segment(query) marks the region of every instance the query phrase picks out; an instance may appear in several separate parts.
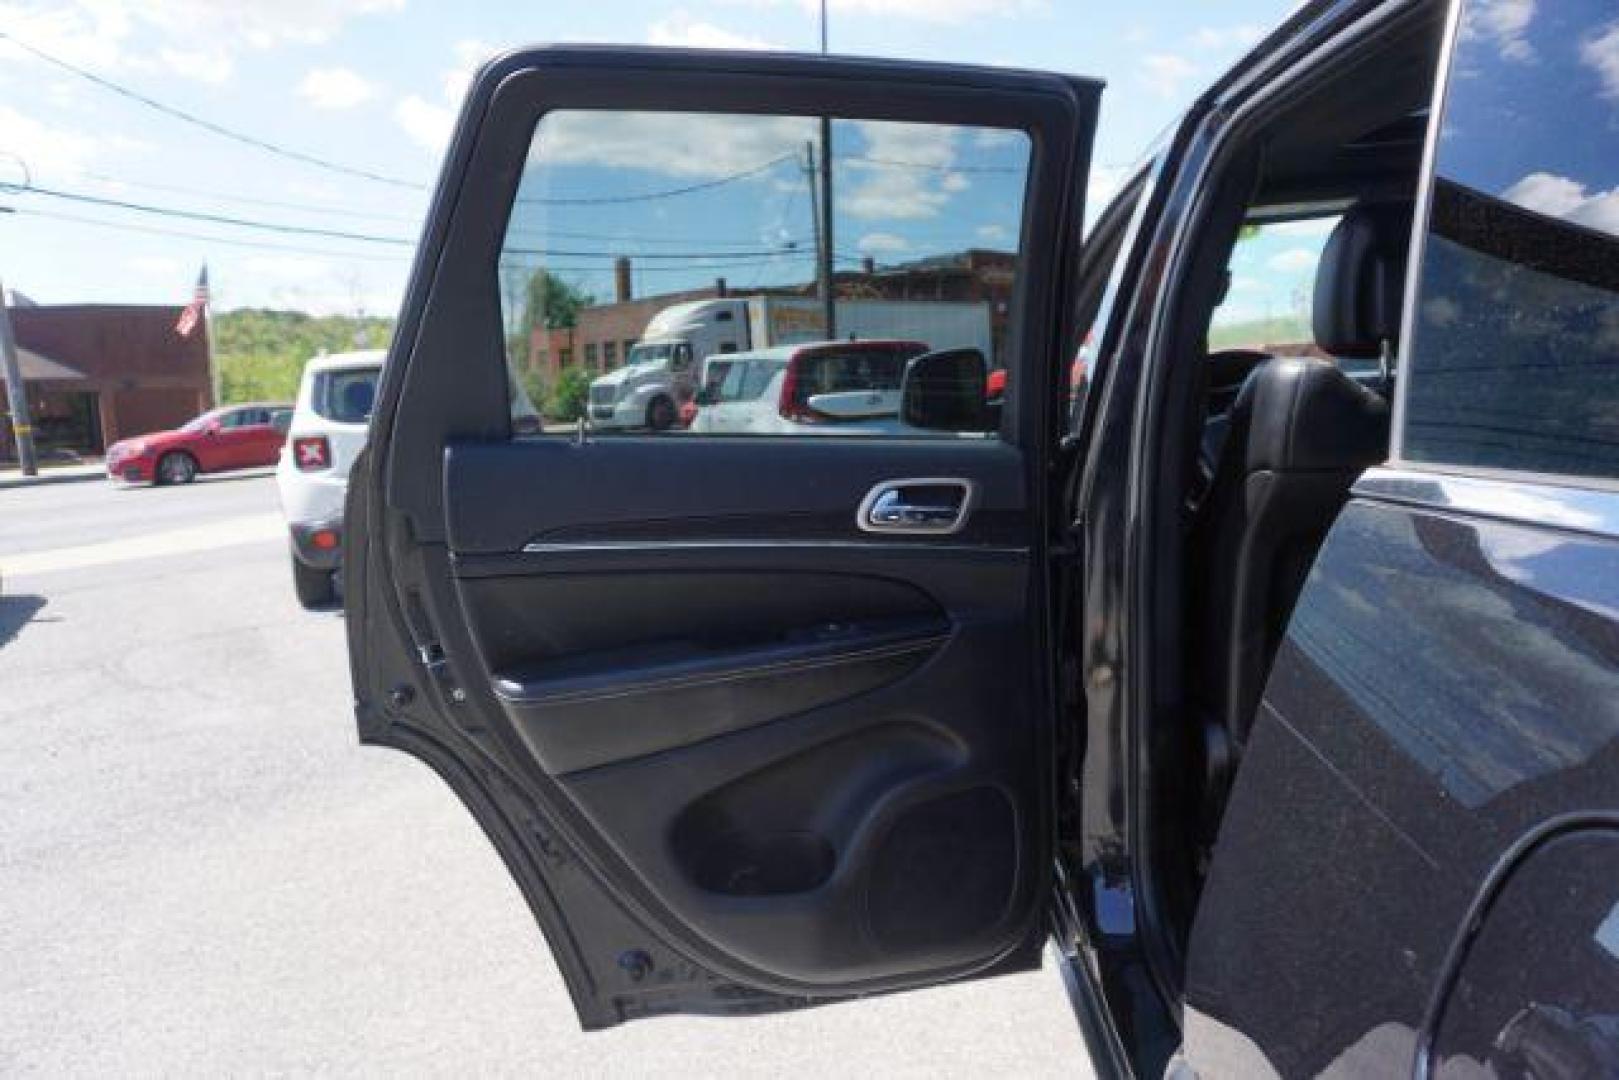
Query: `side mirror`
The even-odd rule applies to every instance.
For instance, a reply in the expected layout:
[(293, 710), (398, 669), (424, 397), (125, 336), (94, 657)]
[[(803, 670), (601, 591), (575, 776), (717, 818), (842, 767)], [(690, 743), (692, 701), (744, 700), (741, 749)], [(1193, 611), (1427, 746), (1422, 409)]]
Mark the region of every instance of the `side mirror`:
[(218, 419), (210, 422), (205, 429), (205, 433), (209, 436), (217, 436), (223, 428)]
[(707, 406), (713, 404), (713, 396), (711, 391), (707, 387), (696, 389), (693, 400), (696, 405), (701, 406)]
[(986, 406), (988, 365), (983, 353), (976, 348), (966, 347), (932, 352), (915, 357), (907, 363), (901, 385), (901, 418), (906, 425), (919, 429), (954, 432), (985, 432), (993, 427), (990, 413)]

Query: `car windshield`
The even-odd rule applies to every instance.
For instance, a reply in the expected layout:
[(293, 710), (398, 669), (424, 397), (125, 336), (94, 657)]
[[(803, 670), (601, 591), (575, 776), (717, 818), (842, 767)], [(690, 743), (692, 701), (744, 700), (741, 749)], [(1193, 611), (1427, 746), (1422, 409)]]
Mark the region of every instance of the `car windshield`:
[(185, 423), (179, 430), (188, 433), (198, 433), (203, 431), (213, 422), (219, 419), (221, 415), (221, 410), (214, 410), (202, 414)]
[(801, 356), (795, 361), (794, 405), (805, 406), (812, 397), (822, 394), (857, 391), (899, 391), (906, 363), (927, 350), (919, 345), (883, 349), (861, 349), (836, 352), (818, 352)]
[(631, 349), (628, 359), (629, 364), (639, 364), (662, 361), (666, 363), (673, 353), (675, 345), (667, 344), (638, 344)]
[(341, 423), (365, 423), (371, 415), (380, 371), (379, 366), (323, 372), (318, 375), (312, 401), (315, 412), (328, 420)]

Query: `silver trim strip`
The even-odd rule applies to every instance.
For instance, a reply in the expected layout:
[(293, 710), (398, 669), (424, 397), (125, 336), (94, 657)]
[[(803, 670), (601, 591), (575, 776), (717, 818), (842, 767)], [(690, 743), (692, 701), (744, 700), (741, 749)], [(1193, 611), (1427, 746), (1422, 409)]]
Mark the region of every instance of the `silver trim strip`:
[(735, 539), (728, 540), (614, 540), (571, 542), (530, 542), (521, 549), (522, 554), (571, 554), (621, 552), (642, 552), (726, 550), (845, 550), (882, 553), (916, 553), (925, 552), (1027, 555), (1030, 549), (1025, 546), (949, 543), (863, 541), (859, 540), (791, 540)]
[(1400, 468), (1375, 468), (1365, 472), (1352, 489), (1353, 496), (1483, 516), (1512, 523), (1577, 531), (1609, 538), (1619, 538), (1619, 492), (1518, 479), (1492, 478)]

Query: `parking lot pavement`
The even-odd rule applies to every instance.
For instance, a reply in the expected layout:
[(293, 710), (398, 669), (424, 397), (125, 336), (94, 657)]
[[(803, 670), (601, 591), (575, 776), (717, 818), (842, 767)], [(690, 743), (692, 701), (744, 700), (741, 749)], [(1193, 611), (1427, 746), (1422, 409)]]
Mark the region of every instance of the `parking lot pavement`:
[(167, 489), (119, 489), (99, 482), (0, 492), (0, 875), (0, 1073), (289, 1071), (418, 1073), (543, 1071), (553, 1075), (1085, 1075), (1085, 1054), (1057, 974), (1043, 972), (751, 1020), (662, 1019), (586, 1036), (578, 1032), (565, 992), (533, 922), (491, 847), (447, 789), (421, 765), (386, 751), (358, 748), (351, 729), (341, 616), (303, 613), (294, 602), (272, 480), (262, 475)]

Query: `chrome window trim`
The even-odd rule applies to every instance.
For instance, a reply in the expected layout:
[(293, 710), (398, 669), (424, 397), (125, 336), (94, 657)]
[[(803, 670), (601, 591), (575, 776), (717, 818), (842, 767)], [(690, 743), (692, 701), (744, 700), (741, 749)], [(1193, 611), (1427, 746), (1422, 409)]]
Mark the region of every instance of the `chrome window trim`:
[(1352, 497), (1486, 517), (1509, 523), (1577, 532), (1619, 540), (1619, 489), (1580, 487), (1533, 475), (1500, 473), (1493, 475), (1381, 466), (1365, 472), (1352, 488)]
[(1390, 463), (1404, 464), (1405, 424), (1417, 320), (1416, 311), (1425, 255), (1440, 137), (1448, 107), (1453, 59), (1458, 40), (1462, 8), (1466, 0), (1450, 0), (1429, 116), (1409, 245), (1398, 353), (1395, 359), (1396, 377), (1390, 427)]
[(709, 540), (610, 540), (567, 542), (530, 541), (520, 549), (522, 554), (544, 555), (686, 551), (791, 550), (843, 550), (873, 552), (915, 553), (919, 552), (972, 553), (1004, 555), (1029, 555), (1030, 549), (1026, 546), (975, 544), (969, 543), (931, 543), (924, 539), (907, 542), (872, 540), (780, 540), (758, 539), (715, 539)]

